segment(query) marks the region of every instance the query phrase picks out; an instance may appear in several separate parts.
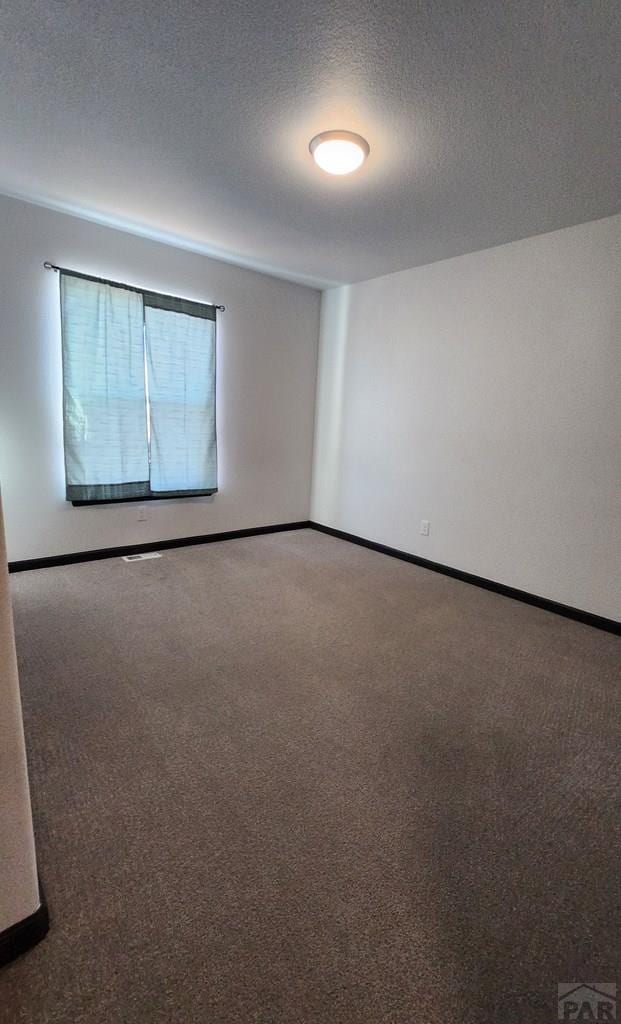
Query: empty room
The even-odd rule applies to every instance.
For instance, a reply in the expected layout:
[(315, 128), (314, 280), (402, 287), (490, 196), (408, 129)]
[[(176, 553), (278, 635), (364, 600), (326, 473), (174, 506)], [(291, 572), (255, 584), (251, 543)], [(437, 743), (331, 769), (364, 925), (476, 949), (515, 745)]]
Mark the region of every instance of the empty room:
[(621, 6), (612, 0), (385, 0), (125, 1), (5, 0), (0, 18), (0, 1024), (537, 1024), (621, 1020)]

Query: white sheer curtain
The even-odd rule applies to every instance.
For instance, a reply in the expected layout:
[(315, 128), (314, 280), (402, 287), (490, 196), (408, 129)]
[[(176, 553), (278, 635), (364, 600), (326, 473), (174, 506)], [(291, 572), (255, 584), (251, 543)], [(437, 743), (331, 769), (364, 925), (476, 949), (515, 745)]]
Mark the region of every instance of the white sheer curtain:
[(215, 320), (166, 309), (153, 307), (147, 304), (145, 308), (145, 332), (150, 419), (151, 489), (154, 494), (209, 491), (217, 488), (216, 430), (215, 425)]
[(143, 322), (143, 300), (139, 293), (107, 284), (61, 274), (61, 305), (63, 350), (65, 468), (68, 498), (80, 500), (101, 500), (147, 494), (149, 489), (149, 469), (145, 388)]

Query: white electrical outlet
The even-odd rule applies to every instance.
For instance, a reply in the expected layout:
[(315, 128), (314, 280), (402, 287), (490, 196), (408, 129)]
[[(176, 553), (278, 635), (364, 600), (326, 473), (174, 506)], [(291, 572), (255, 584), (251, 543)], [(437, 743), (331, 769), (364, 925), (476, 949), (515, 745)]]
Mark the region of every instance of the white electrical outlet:
[(143, 506), (139, 506), (137, 510), (137, 521), (142, 522), (146, 522), (148, 517), (147, 514), (147, 509)]
[(421, 520), (420, 530), (420, 534), (424, 536), (429, 536), (430, 530), (430, 521), (426, 520)]

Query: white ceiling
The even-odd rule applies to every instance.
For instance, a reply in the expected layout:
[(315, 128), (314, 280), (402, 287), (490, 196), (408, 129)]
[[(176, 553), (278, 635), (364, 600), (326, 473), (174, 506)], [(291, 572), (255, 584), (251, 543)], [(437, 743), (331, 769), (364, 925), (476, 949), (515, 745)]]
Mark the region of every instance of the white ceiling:
[[(0, 190), (67, 209), (318, 285), (358, 280), (611, 214), (620, 211), (621, 5), (617, 0), (402, 0), (124, 0), (4, 0), (0, 16)], [(332, 178), (317, 170), (307, 151), (308, 140), (320, 130), (352, 129), (369, 139), (372, 154), (362, 170), (349, 178)]]

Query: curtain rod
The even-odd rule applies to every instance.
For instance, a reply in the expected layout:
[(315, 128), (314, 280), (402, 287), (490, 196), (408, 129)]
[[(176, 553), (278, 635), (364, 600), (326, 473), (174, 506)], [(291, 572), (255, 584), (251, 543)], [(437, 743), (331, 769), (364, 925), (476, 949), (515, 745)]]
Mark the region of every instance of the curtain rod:
[[(78, 278), (125, 289), (139, 294), (143, 294), (149, 292), (154, 295), (160, 295), (165, 298), (177, 298), (179, 297), (155, 292), (150, 289), (144, 288), (140, 288), (122, 283), (86, 274), (55, 265), (48, 261), (44, 261), (43, 265), (45, 269), (65, 273)], [(209, 306), (221, 312), (225, 312), (225, 306), (212, 303), (202, 303), (202, 305)], [(185, 300), (194, 302), (195, 300)]]

